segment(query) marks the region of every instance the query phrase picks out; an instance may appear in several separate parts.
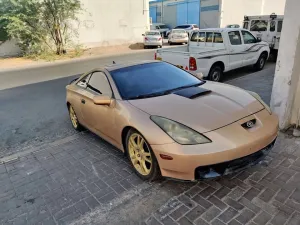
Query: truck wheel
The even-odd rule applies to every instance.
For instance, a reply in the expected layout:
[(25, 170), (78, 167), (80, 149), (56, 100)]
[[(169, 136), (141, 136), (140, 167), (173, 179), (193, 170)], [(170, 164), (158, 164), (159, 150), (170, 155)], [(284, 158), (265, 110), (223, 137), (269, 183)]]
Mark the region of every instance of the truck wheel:
[(255, 65), (254, 64), (254, 69), (257, 71), (259, 71), (263, 69), (265, 65), (267, 59), (267, 55), (264, 53), (262, 53), (259, 58)]
[(223, 72), (222, 68), (218, 65), (214, 65), (210, 70), (208, 77), (209, 80), (216, 82), (220, 82), (223, 78)]

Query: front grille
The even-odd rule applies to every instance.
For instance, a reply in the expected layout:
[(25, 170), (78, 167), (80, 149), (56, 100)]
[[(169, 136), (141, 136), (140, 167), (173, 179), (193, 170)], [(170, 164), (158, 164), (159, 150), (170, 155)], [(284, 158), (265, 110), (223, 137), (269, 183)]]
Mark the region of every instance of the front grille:
[(244, 157), (229, 161), (217, 164), (197, 167), (195, 170), (195, 179), (198, 180), (218, 177), (224, 175), (228, 175), (233, 173), (238, 172), (256, 164), (259, 162), (267, 155), (274, 145), (276, 141), (276, 138), (273, 142), (266, 147), (250, 155)]

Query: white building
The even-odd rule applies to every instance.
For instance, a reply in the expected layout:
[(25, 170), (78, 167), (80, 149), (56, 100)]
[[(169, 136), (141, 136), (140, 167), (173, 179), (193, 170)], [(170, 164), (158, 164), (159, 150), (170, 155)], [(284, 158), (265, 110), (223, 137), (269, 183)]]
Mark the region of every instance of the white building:
[[(80, 22), (75, 24), (75, 27), (78, 28), (78, 37), (74, 38), (74, 42), (81, 44), (85, 47), (94, 47), (116, 45), (135, 43), (138, 42), (142, 42), (142, 34), (150, 27), (149, 22), (149, 0), (81, 0), (85, 11), (79, 18)], [(0, 44), (0, 57), (17, 55), (20, 51), (18, 47), (11, 41), (7, 41), (7, 42)]]
[(150, 16), (153, 22), (164, 23), (172, 27), (186, 23), (193, 23), (198, 24), (200, 28), (219, 27), (224, 27), (230, 24), (237, 24), (242, 25), (243, 20), (245, 15), (251, 16), (252, 15), (267, 15), (273, 13), (280, 15), (284, 14), (285, 0), (155, 0), (150, 2)]

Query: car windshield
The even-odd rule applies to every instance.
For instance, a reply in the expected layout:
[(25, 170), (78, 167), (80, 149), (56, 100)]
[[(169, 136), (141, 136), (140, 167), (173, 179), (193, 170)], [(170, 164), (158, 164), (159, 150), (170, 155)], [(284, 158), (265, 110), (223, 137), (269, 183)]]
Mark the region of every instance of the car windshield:
[(183, 25), (175, 27), (175, 29), (179, 28), (184, 29), (190, 28), (192, 26), (188, 25)]
[(172, 33), (186, 33), (186, 31), (184, 30), (173, 30)]
[(159, 25), (160, 29), (168, 29), (168, 26), (166, 25)]
[(192, 75), (187, 72), (172, 65), (164, 62), (157, 63), (149, 63), (132, 66), (111, 71), (111, 75), (116, 84), (119, 91), (121, 95), (124, 100), (136, 99), (152, 97), (169, 94), (172, 90), (184, 88), (189, 86), (200, 85), (205, 82), (198, 79)]
[(146, 32), (146, 35), (154, 36), (159, 35), (161, 34), (158, 32)]

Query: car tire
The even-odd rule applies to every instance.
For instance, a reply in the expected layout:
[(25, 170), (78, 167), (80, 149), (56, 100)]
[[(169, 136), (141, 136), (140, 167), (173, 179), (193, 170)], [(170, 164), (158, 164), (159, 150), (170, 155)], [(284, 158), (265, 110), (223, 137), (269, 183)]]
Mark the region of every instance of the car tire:
[(80, 123), (78, 119), (74, 109), (70, 103), (68, 106), (69, 115), (73, 128), (78, 131), (83, 131), (84, 129), (84, 128)]
[(144, 49), (149, 49), (147, 48), (149, 47), (144, 45)]
[(223, 68), (222, 70), (221, 66), (217, 65), (214, 65), (210, 70), (208, 77), (209, 80), (216, 82), (220, 82), (223, 78)]
[(161, 45), (158, 47), (162, 48), (164, 46)]
[[(127, 156), (136, 174), (143, 180), (153, 181), (161, 177), (161, 174), (159, 166), (156, 158), (155, 155), (152, 150), (151, 147), (141, 133), (134, 129), (132, 129), (127, 133), (126, 140), (126, 150)], [(136, 147), (132, 146), (132, 142), (137, 146), (142, 143), (142, 147)]]
[(169, 45), (173, 45), (173, 43), (171, 42), (169, 42)]
[(267, 55), (264, 53), (262, 53), (259, 58), (255, 65), (254, 64), (254, 69), (257, 71), (261, 71), (264, 67), (266, 63), (267, 59)]

